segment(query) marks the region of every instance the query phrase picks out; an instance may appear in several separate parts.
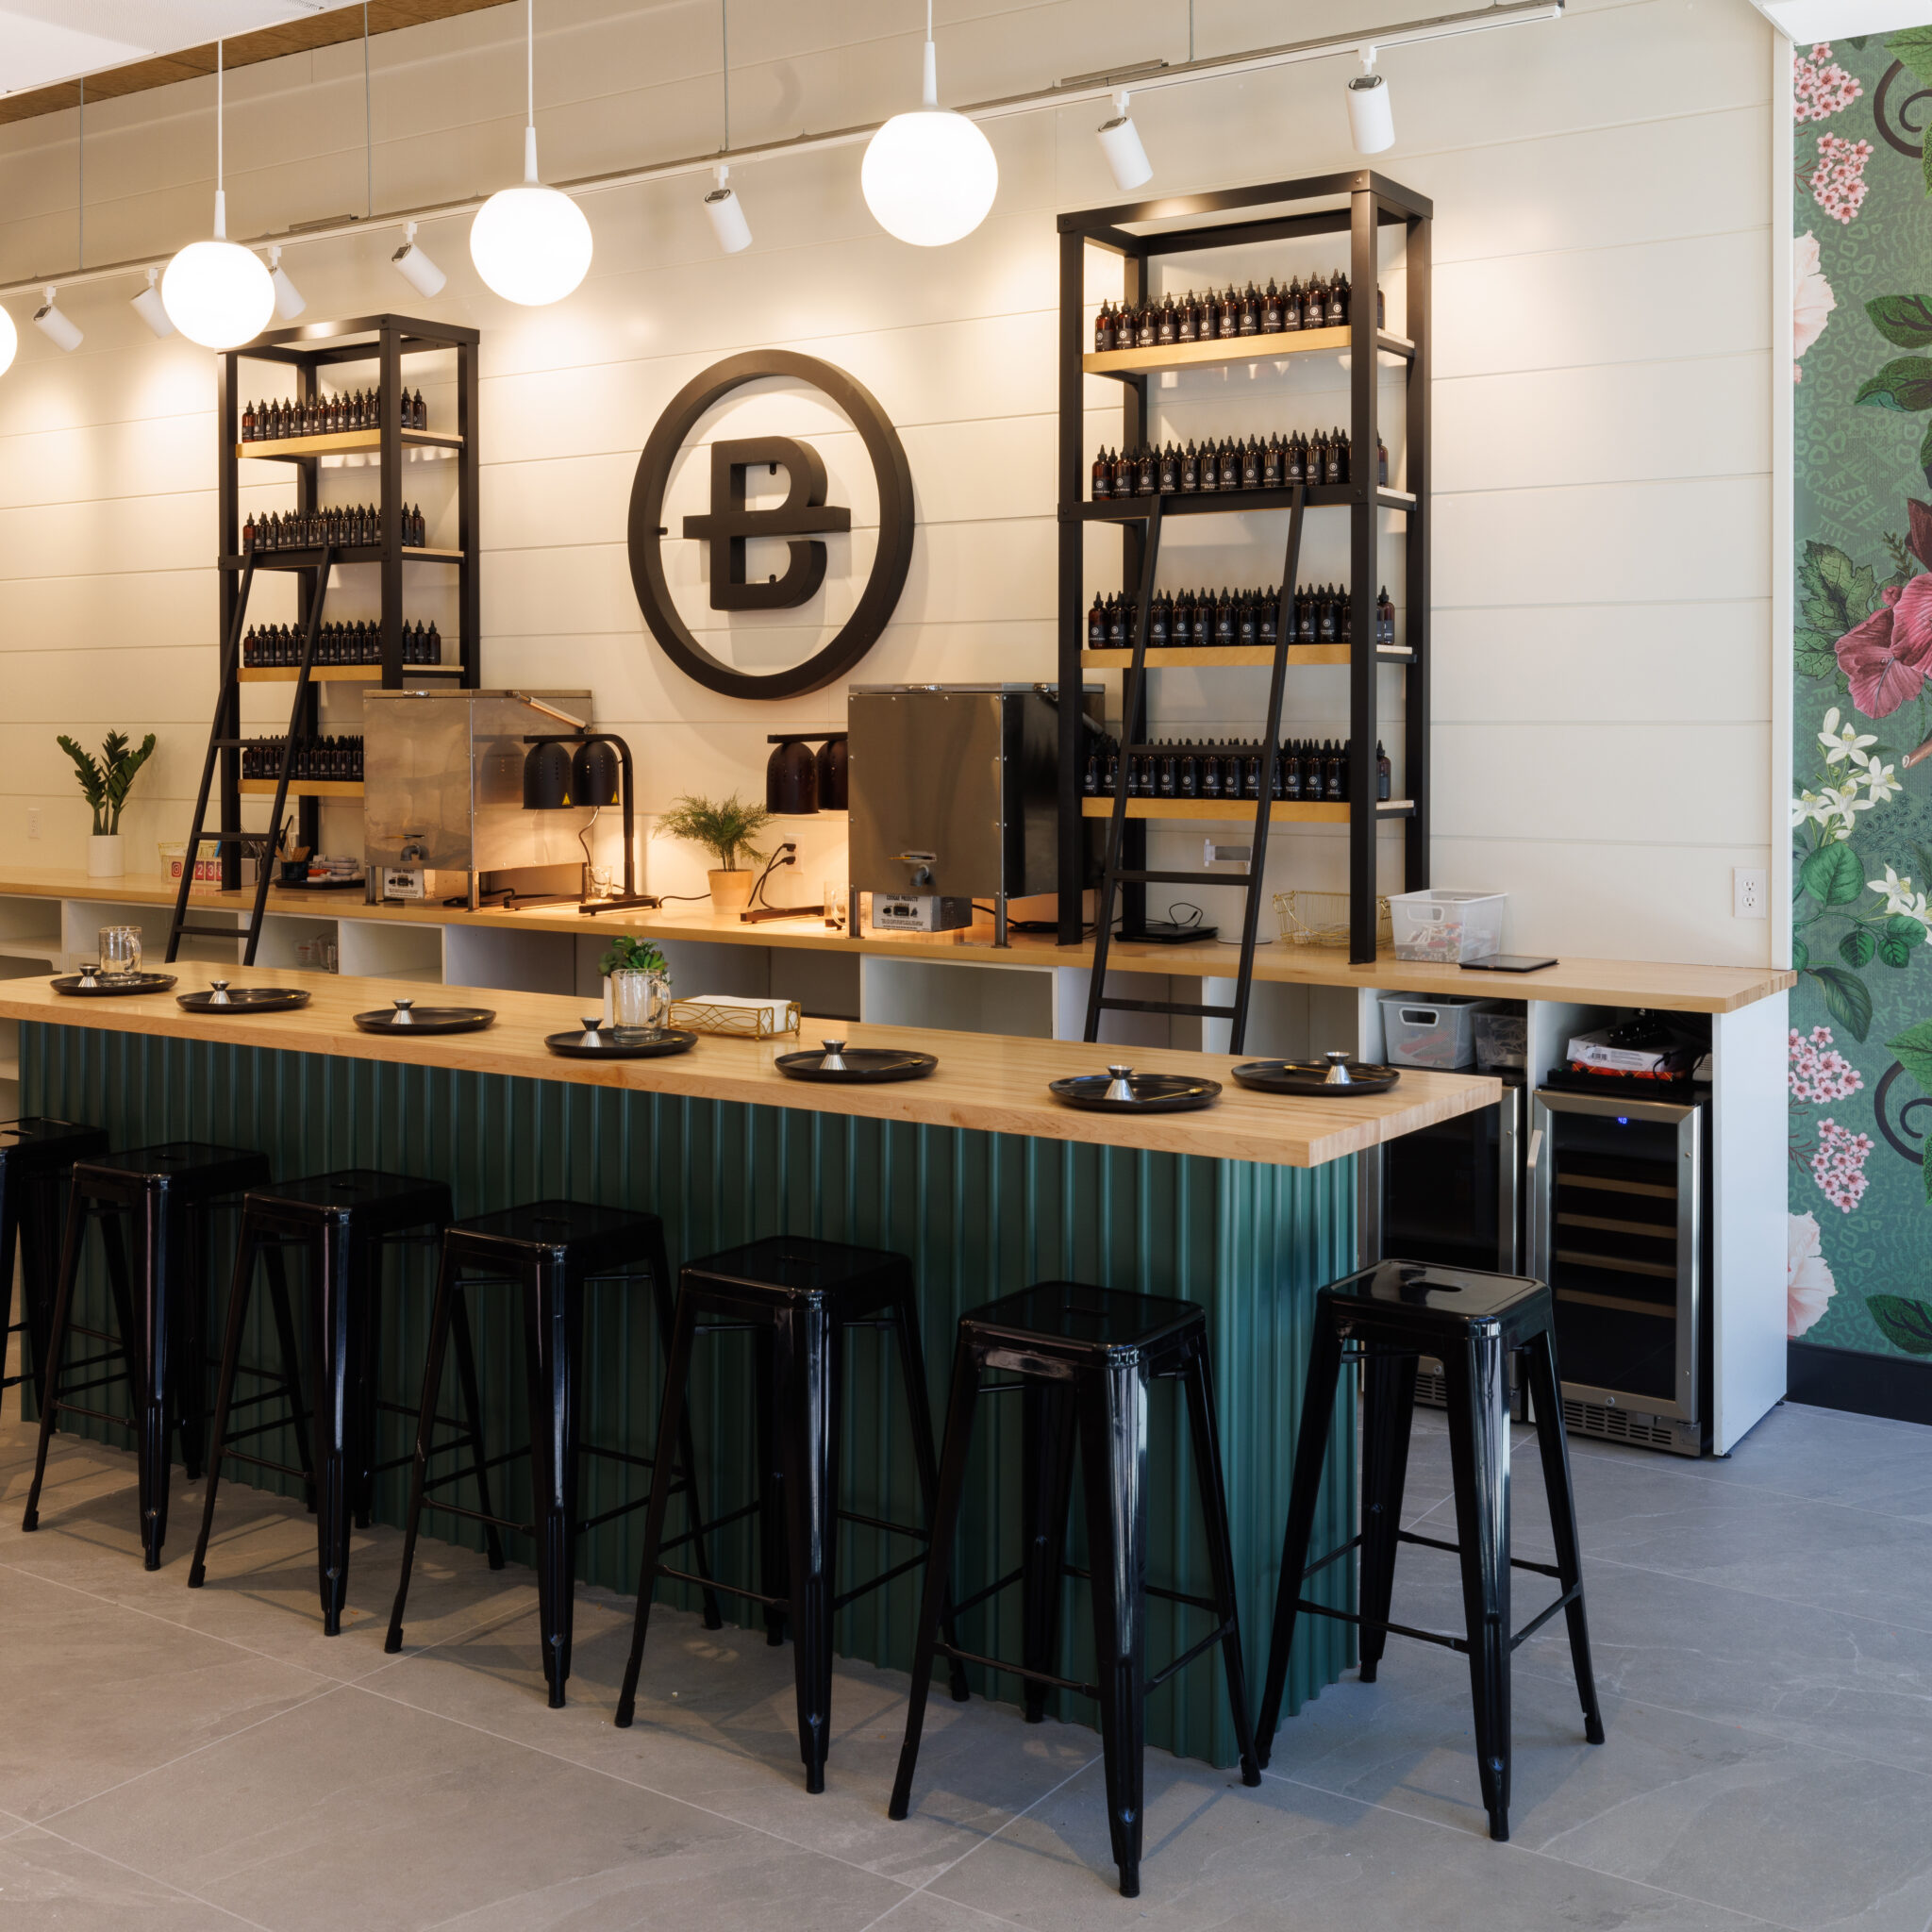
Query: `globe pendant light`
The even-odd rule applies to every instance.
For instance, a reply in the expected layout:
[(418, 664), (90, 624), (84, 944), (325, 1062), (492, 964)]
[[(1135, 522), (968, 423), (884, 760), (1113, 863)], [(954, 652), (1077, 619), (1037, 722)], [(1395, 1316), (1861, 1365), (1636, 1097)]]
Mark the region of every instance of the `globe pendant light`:
[(212, 240), (193, 242), (175, 255), (161, 279), (161, 298), (169, 318), (181, 334), (201, 346), (220, 350), (231, 349), (254, 339), (266, 325), (275, 306), (275, 290), (268, 269), (252, 251), (226, 241), (223, 135), (224, 91), (221, 42), (217, 42), (217, 183)]
[(861, 170), (861, 187), (868, 207), (880, 225), (897, 239), (920, 246), (941, 246), (958, 241), (977, 227), (991, 208), (998, 185), (997, 162), (988, 139), (971, 119), (937, 106), (936, 52), (931, 36), (931, 6), (928, 0), (922, 108), (891, 118), (874, 134), (867, 147)]
[(592, 255), (592, 238), (586, 216), (570, 197), (539, 182), (534, 118), (534, 0), (530, 0), (526, 55), (527, 115), (525, 142), (525, 183), (494, 193), (474, 218), (470, 235), (472, 258), (484, 282), (498, 295), (524, 306), (544, 306), (573, 293), (586, 275)]
[(18, 348), (18, 338), (17, 329), (10, 315), (4, 308), (0, 308), (0, 374), (4, 374), (12, 364)]

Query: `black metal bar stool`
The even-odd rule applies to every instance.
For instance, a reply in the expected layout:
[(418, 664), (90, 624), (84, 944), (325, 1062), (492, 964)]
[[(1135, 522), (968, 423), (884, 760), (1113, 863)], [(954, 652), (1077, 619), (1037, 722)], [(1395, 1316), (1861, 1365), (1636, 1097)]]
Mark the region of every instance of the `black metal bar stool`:
[[(202, 1587), (223, 1459), (301, 1476), (317, 1515), (318, 1580), (325, 1635), (338, 1635), (345, 1604), (352, 1524), (368, 1525), (377, 1474), (414, 1461), (411, 1454), (379, 1462), (378, 1418), (383, 1412), (417, 1416), (416, 1406), (381, 1400), (378, 1391), (380, 1306), (384, 1254), (396, 1246), (438, 1244), (453, 1215), (447, 1184), (364, 1170), (344, 1170), (250, 1191), (244, 1197), (228, 1307), (202, 1524), (188, 1583)], [(477, 1379), (467, 1313), (458, 1300), (451, 1319), (464, 1417), (436, 1419), (458, 1433), (441, 1446), (470, 1448), (470, 1468), (489, 1509)], [(257, 1260), (266, 1264), (280, 1361), (280, 1374), (247, 1366), (241, 1358)], [(304, 1400), (302, 1356), (287, 1288), (286, 1249), (302, 1247), (312, 1257), (309, 1338), (313, 1393)], [(285, 1425), (293, 1433), (299, 1468), (234, 1446)], [(233, 1409), (285, 1404), (287, 1414), (231, 1430)], [(493, 1570), (505, 1561), (494, 1524), (488, 1528), (488, 1557)], [(256, 1393), (236, 1398), (236, 1379), (244, 1373), (261, 1383)]]
[[(757, 1512), (760, 1530), (759, 1591), (720, 1584), (721, 1591), (765, 1606), (768, 1644), (782, 1643), (786, 1619), (791, 1621), (800, 1749), (809, 1792), (823, 1792), (829, 1742), (835, 1616), (842, 1607), (924, 1563), (932, 1531), (839, 1507), (838, 1429), (845, 1335), (864, 1327), (893, 1333), (910, 1416), (911, 1446), (927, 1522), (932, 1524), (939, 1485), (910, 1264), (899, 1254), (783, 1234), (687, 1263), (681, 1274), (658, 1435), (659, 1466), (667, 1466), (675, 1442), (690, 1473), (688, 1386), (694, 1340), (705, 1333), (749, 1331), (758, 1354), (758, 1494), (754, 1501), (705, 1525), (715, 1529)], [(632, 1645), (615, 1719), (620, 1728), (631, 1724), (656, 1577), (700, 1581), (661, 1562), (666, 1493), (655, 1487), (646, 1521)], [(920, 1553), (843, 1591), (836, 1589), (838, 1533), (841, 1521), (914, 1540)], [(965, 1674), (955, 1666), (954, 1695), (966, 1697)]]
[[(1277, 1728), (1296, 1617), (1303, 1610), (1357, 1624), (1360, 1629), (1360, 1676), (1373, 1682), (1390, 1632), (1460, 1651), (1469, 1657), (1481, 1791), (1493, 1840), (1507, 1840), (1510, 1775), (1510, 1662), (1513, 1650), (1560, 1610), (1565, 1613), (1588, 1740), (1598, 1745), (1606, 1738), (1590, 1657), (1574, 1503), (1562, 1418), (1550, 1290), (1535, 1279), (1389, 1259), (1320, 1291), (1258, 1732), (1264, 1766)], [(1453, 1544), (1399, 1527), (1419, 1360), (1423, 1355), (1441, 1360), (1446, 1389), (1457, 1537)], [(1365, 1373), (1360, 1532), (1340, 1548), (1311, 1561), (1308, 1555), (1340, 1373), (1347, 1358), (1360, 1359)], [(1507, 1357), (1522, 1351), (1547, 1491), (1557, 1561), (1553, 1567), (1510, 1556)], [(1390, 1623), (1396, 1546), (1406, 1541), (1458, 1555), (1467, 1627), (1460, 1637)], [(1359, 1614), (1315, 1604), (1301, 1594), (1306, 1578), (1360, 1547)], [(1557, 1580), (1559, 1595), (1520, 1631), (1510, 1634), (1510, 1570), (1514, 1567)]]
[[(987, 1666), (1023, 1679), (1027, 1722), (1041, 1722), (1048, 1687), (1074, 1690), (1099, 1702), (1110, 1836), (1123, 1897), (1140, 1894), (1145, 1696), (1195, 1658), (1220, 1644), (1244, 1784), (1259, 1784), (1238, 1626), (1234, 1569), (1203, 1308), (1189, 1302), (1050, 1280), (970, 1311), (960, 1320), (941, 1468), (940, 1506), (916, 1642), (906, 1738), (889, 1810), (895, 1820), (907, 1817), (935, 1654)], [(1020, 1581), (1023, 1587), (1024, 1663), (968, 1654), (940, 1638), (939, 1621), (965, 1483), (973, 1421), (986, 1371), (1003, 1371), (1019, 1379), (985, 1385), (985, 1391), (1023, 1394), (1023, 1557), (1021, 1566), (956, 1606), (963, 1611)], [(1147, 1417), (1149, 1386), (1156, 1377), (1178, 1377), (1186, 1400), (1213, 1592), (1206, 1598), (1147, 1582)], [(1066, 1574), (1091, 1582), (1098, 1682), (1079, 1684), (1054, 1671), (1060, 1577)], [(1150, 1677), (1145, 1660), (1145, 1600), (1149, 1596), (1202, 1609), (1215, 1618), (1215, 1627)], [(1063, 1561), (1076, 1443), (1082, 1468), (1090, 1555), (1084, 1571)]]
[[(208, 1219), (213, 1204), (270, 1179), (269, 1158), (259, 1152), (192, 1141), (177, 1141), (75, 1162), (48, 1349), (36, 1464), (23, 1522), (25, 1532), (38, 1528), (38, 1506), (56, 1418), (64, 1411), (125, 1425), (127, 1421), (72, 1399), (120, 1378), (112, 1374), (63, 1392), (63, 1360), (85, 1228), (91, 1218), (101, 1224), (136, 1437), (139, 1505), (145, 1569), (158, 1569), (167, 1526), (171, 1433), (177, 1431), (189, 1479), (201, 1474), (207, 1410), (205, 1395)], [(130, 1278), (119, 1227), (124, 1213), (133, 1225), (135, 1269)], [(97, 1357), (81, 1366), (99, 1366), (110, 1357)]]
[[(531, 1458), (535, 1522), (522, 1523), (491, 1515), (487, 1489), (476, 1510), (443, 1502), (439, 1507), (495, 1529), (510, 1527), (535, 1539), (543, 1665), (550, 1707), (561, 1708), (571, 1667), (576, 1542), (580, 1534), (644, 1506), (645, 1497), (633, 1497), (590, 1519), (579, 1519), (579, 1458), (588, 1456), (652, 1471), (651, 1501), (680, 1489), (692, 1496), (692, 1530), (708, 1628), (721, 1627), (689, 1473), (693, 1466), (689, 1423), (682, 1427), (683, 1473), (667, 1484), (656, 1478), (668, 1460), (643, 1457), (581, 1441), (584, 1292), (592, 1281), (649, 1277), (660, 1340), (668, 1345), (671, 1324), (671, 1279), (661, 1221), (655, 1215), (554, 1199), (452, 1223), (445, 1231), (419, 1417), (403, 1563), (385, 1648), (392, 1653), (401, 1649), (404, 1613), (426, 1492), (485, 1471), (527, 1453)], [(454, 1445), (432, 1441), (445, 1343), (462, 1317), (462, 1292), (488, 1281), (512, 1283), (522, 1289), (530, 1430), (529, 1449), (477, 1461), (475, 1470), (428, 1475), (429, 1457)]]
[[(106, 1154), (108, 1142), (105, 1130), (46, 1117), (25, 1117), (0, 1124), (0, 1391), (32, 1378), (38, 1398), (42, 1396), (62, 1217), (61, 1194), (75, 1160)], [(8, 1339), (22, 1335), (22, 1368), (11, 1375), (5, 1374)], [(16, 1244), (20, 1259), (21, 1305), (16, 1314), (10, 1306)]]

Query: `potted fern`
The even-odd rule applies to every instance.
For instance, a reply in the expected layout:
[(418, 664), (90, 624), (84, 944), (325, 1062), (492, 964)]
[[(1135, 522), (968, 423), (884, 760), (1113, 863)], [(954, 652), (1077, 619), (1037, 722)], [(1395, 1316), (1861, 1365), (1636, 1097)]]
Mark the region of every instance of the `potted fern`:
[(754, 881), (753, 872), (740, 860), (760, 861), (765, 856), (750, 843), (773, 817), (762, 805), (745, 803), (735, 795), (717, 803), (701, 796), (683, 795), (658, 822), (660, 832), (701, 845), (716, 856), (717, 867), (707, 873), (713, 910), (724, 913), (739, 913), (746, 908)]
[(57, 742), (75, 763), (78, 785), (92, 813), (87, 869), (90, 877), (119, 877), (124, 870), (120, 818), (134, 778), (156, 749), (156, 737), (149, 732), (136, 750), (127, 735), (112, 730), (104, 737), (98, 760), (66, 734), (58, 735)]

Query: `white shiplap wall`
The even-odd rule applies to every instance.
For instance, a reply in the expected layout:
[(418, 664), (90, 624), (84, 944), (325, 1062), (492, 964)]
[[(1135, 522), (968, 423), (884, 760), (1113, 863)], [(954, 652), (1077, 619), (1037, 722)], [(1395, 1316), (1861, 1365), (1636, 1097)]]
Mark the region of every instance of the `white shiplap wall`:
[[(1508, 891), (1514, 944), (1616, 956), (1760, 962), (1771, 927), (1730, 916), (1732, 866), (1768, 862), (1771, 836), (1769, 30), (1744, 0), (1575, 0), (1562, 23), (1385, 55), (1401, 136), (1385, 171), (1436, 199), (1436, 881)], [(1003, 172), (992, 218), (949, 250), (915, 251), (884, 237), (858, 196), (856, 149), (740, 171), (757, 244), (721, 259), (689, 180), (588, 198), (597, 257), (570, 302), (538, 313), (499, 303), (466, 259), (465, 223), (427, 226), (422, 241), (451, 275), (432, 312), (484, 329), (484, 678), (493, 684), (584, 685), (638, 750), (646, 808), (701, 788), (758, 790), (766, 731), (838, 720), (842, 691), (766, 707), (713, 697), (672, 671), (642, 628), (623, 549), (637, 450), (666, 400), (716, 356), (781, 343), (828, 358), (878, 394), (907, 441), (922, 522), (910, 579), (858, 681), (1036, 677), (1051, 674), (1056, 209), (1114, 200), (1085, 108), (998, 123), (991, 131)], [(55, 731), (155, 728), (163, 747), (127, 815), (135, 865), (184, 826), (212, 697), (214, 479), (209, 359), (175, 339), (156, 344), (125, 305), (136, 285), (75, 288), (61, 306), (88, 331), (64, 357), (25, 325), (14, 370), (0, 381), (0, 864), (77, 863), (87, 827)], [(553, 178), (702, 150), (718, 140), (716, 5), (539, 8), (539, 123)], [(523, 17), (510, 7), (381, 37), (374, 43), (376, 207), (463, 194), (511, 178), (519, 158)], [(917, 76), (918, 9), (909, 0), (741, 0), (733, 8), (733, 134), (740, 142), (873, 119), (906, 104)], [(359, 46), (240, 71), (229, 79), (228, 198), (239, 234), (358, 210), (364, 205)], [(1137, 117), (1165, 192), (1303, 175), (1351, 165), (1335, 61), (1137, 98)], [(212, 85), (196, 82), (102, 105), (89, 112), (87, 247), (92, 260), (164, 251), (203, 229), (210, 184)], [(939, 8), (942, 89), (948, 99), (985, 98), (1111, 62), (1186, 56), (1181, 1), (958, 0)], [(74, 255), (75, 145), (72, 115), (0, 128), (0, 277), (40, 275)], [(1332, 373), (1177, 386), (1179, 432), (1338, 420)], [(290, 248), (288, 263), (318, 316), (425, 307), (385, 265), (393, 232)], [(1403, 11), (1201, 0), (1202, 51), (1274, 42)], [(1247, 727), (1259, 679), (1170, 673), (1157, 696), (1171, 732)], [(870, 560), (872, 497), (853, 438), (824, 437), (835, 500), (854, 504), (850, 544), (835, 547), (825, 612), (850, 599), (837, 580)], [(1283, 841), (1280, 882), (1340, 883), (1341, 838), (1324, 831)], [(1299, 725), (1338, 730), (1346, 704), (1341, 671), (1313, 671), (1291, 693)], [(798, 649), (796, 623), (736, 622), (717, 645), (749, 662)], [(1269, 579), (1226, 547), (1177, 562), (1169, 583)], [(839, 820), (803, 821), (801, 877), (837, 873)], [(658, 890), (693, 891), (700, 862), (655, 842)], [(447, 471), (410, 473), (432, 519), (447, 501)], [(694, 554), (679, 561), (690, 614), (708, 625)], [(739, 407), (820, 424), (805, 399)], [(1115, 568), (1107, 535), (1090, 539), (1098, 584)], [(1107, 385), (1092, 387), (1094, 437), (1108, 432)], [(1401, 315), (1400, 259), (1386, 268), (1392, 321)], [(331, 694), (332, 718), (353, 729), (356, 699)], [(354, 844), (353, 822), (332, 815), (328, 841)], [(331, 493), (357, 497), (358, 472), (336, 473)]]

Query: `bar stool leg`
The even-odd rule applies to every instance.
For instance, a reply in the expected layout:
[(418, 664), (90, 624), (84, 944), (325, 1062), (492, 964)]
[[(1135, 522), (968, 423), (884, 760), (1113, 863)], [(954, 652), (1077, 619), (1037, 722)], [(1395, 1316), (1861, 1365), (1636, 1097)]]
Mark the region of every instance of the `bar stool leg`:
[(302, 1374), (302, 1358), (292, 1311), (282, 1243), (275, 1239), (258, 1242), (258, 1251), (267, 1273), (271, 1311), (275, 1330), (285, 1392), (290, 1405), (289, 1424), (296, 1445), (297, 1460), (304, 1476), (304, 1500), (307, 1512), (316, 1514), (318, 1505), (313, 1459), (308, 1427), (308, 1389)]
[[(43, 1401), (47, 1346), (58, 1266), (58, 1235), (50, 1246), (49, 1234), (59, 1227), (62, 1219), (61, 1182), (58, 1174), (38, 1174), (32, 1183), (20, 1191), (19, 1242), (23, 1296), (21, 1318), (26, 1324), (23, 1348), (31, 1350), (31, 1374), (37, 1402)], [(20, 1374), (28, 1374), (27, 1356), (23, 1352)], [(9, 1252), (0, 1240), (0, 1255)]]
[(614, 1719), (617, 1727), (629, 1727), (633, 1722), (636, 1691), (646, 1638), (671, 1485), (657, 1479), (658, 1472), (668, 1471), (688, 1415), (687, 1390), (697, 1315), (694, 1296), (681, 1289), (677, 1299), (666, 1367), (654, 1463), (654, 1476), (646, 1507), (642, 1550), (631, 1646)]
[(177, 1287), (183, 1257), (179, 1218), (165, 1203), (158, 1204), (149, 1195), (135, 1211), (135, 1263), (142, 1302), (136, 1316), (140, 1374), (133, 1391), (139, 1499), (145, 1570), (158, 1571), (166, 1533), (171, 1475), (171, 1301)]
[(563, 1707), (571, 1660), (575, 1530), (578, 1509), (579, 1418), (577, 1412), (578, 1364), (581, 1353), (581, 1287), (560, 1269), (541, 1262), (523, 1281), (532, 1452), (532, 1478), (541, 1643), (550, 1708)]
[(939, 1488), (914, 1645), (906, 1733), (889, 1807), (889, 1817), (902, 1821), (907, 1818), (941, 1619), (950, 1601), (950, 1570), (965, 1484), (979, 1383), (978, 1364), (963, 1340), (957, 1345), (940, 1468)]
[(1214, 1402), (1211, 1367), (1204, 1345), (1191, 1348), (1179, 1371), (1188, 1412), (1217, 1617), (1226, 1627), (1222, 1641), (1223, 1661), (1244, 1786), (1259, 1786), (1260, 1774), (1249, 1716), (1244, 1667), (1239, 1629), (1234, 1561)]
[[(785, 1600), (790, 1599), (789, 1543), (785, 1528), (788, 1503), (784, 1471), (785, 1457), (777, 1420), (774, 1363), (776, 1341), (770, 1327), (761, 1323), (754, 1333), (756, 1424), (760, 1584), (765, 1596)], [(775, 1648), (784, 1641), (786, 1612), (773, 1604), (764, 1609), (767, 1646)]]
[(311, 1407), (315, 1426), (318, 1588), (325, 1636), (339, 1635), (345, 1599), (352, 1518), (358, 1357), (358, 1327), (351, 1249), (334, 1222), (325, 1222), (315, 1260), (314, 1294), (315, 1394)]
[(1146, 1384), (1139, 1365), (1083, 1373), (1078, 1397), (1081, 1456), (1087, 1507), (1095, 1654), (1109, 1831), (1122, 1897), (1139, 1896), (1142, 1831), (1145, 1674), (1144, 1586), (1146, 1561)]
[(209, 1208), (201, 1205), (178, 1213), (170, 1241), (177, 1240), (178, 1274), (166, 1287), (170, 1354), (168, 1377), (187, 1480), (199, 1480), (205, 1469), (208, 1410), (207, 1385), (207, 1306), (209, 1296)]
[[(1029, 1376), (1022, 1388), (1023, 1662), (1029, 1671), (1056, 1672), (1063, 1570), (1074, 1474), (1076, 1419), (1072, 1387), (1065, 1383)], [(1042, 1723), (1050, 1689), (1046, 1684), (1022, 1679), (1024, 1722)], [(954, 1659), (954, 1671), (963, 1678), (963, 1668)]]
[(823, 1793), (828, 1748), (833, 1665), (833, 1607), (837, 1565), (839, 1462), (838, 1421), (843, 1337), (836, 1333), (822, 1305), (807, 1302), (786, 1312), (777, 1321), (774, 1374), (785, 1483), (785, 1530), (789, 1543), (789, 1582), (800, 1747), (809, 1794)]
[[(938, 1470), (928, 1390), (910, 1268), (902, 1264), (895, 1272), (889, 1311), (908, 1401), (924, 1516), (928, 1527), (933, 1524), (938, 1490)], [(949, 1690), (955, 1701), (966, 1702), (971, 1692), (964, 1668), (956, 1657), (949, 1657)], [(958, 1639), (953, 1609), (948, 1602), (941, 1624), (947, 1642), (958, 1648)]]
[(1510, 1773), (1510, 1624), (1508, 1420), (1506, 1357), (1498, 1336), (1472, 1334), (1457, 1360), (1444, 1360), (1460, 1560), (1480, 1783), (1493, 1840), (1507, 1840)]
[(1302, 1418), (1297, 1440), (1279, 1582), (1274, 1616), (1264, 1692), (1257, 1727), (1257, 1753), (1262, 1768), (1269, 1764), (1283, 1701), (1304, 1573), (1307, 1566), (1341, 1366), (1341, 1340), (1324, 1309), (1319, 1309), (1303, 1393)]
[(1577, 1524), (1553, 1334), (1547, 1330), (1530, 1340), (1524, 1350), (1530, 1395), (1550, 1511), (1561, 1591), (1579, 1590), (1565, 1613), (1588, 1741), (1601, 1745), (1606, 1736), (1591, 1661), (1585, 1606), (1580, 1589), (1581, 1568)]
[(1374, 1683), (1387, 1642), (1386, 1624), (1390, 1616), (1419, 1363), (1418, 1356), (1372, 1349), (1364, 1367), (1361, 1524), (1359, 1661), (1359, 1681)]
[(377, 1462), (379, 1458), (379, 1411), (377, 1407), (381, 1348), (382, 1245), (365, 1236), (358, 1236), (349, 1246), (348, 1271), (353, 1306), (355, 1369), (350, 1412), (350, 1492), (355, 1527), (367, 1529), (373, 1521)]
[[(206, 1556), (212, 1527), (227, 1431), (255, 1264), (259, 1246), (257, 1229), (244, 1207), (238, 1237), (226, 1314), (212, 1427), (208, 1448), (208, 1476), (199, 1532), (187, 1578), (191, 1590), (204, 1587)], [(290, 1362), (284, 1350), (284, 1374), (290, 1374)]]
[[(387, 1654), (395, 1654), (402, 1648), (404, 1617), (425, 1493), (427, 1469), (435, 1424), (444, 1355), (452, 1321), (452, 1309), (461, 1293), (460, 1264), (445, 1240), (441, 1256), (425, 1356), (424, 1391), (419, 1411), (400, 1574), (384, 1647)], [(480, 1507), (489, 1507), (486, 1495)]]
[[(19, 1319), (23, 1324), (30, 1323), (35, 1290), (33, 1270), (30, 1266), (22, 1201), (26, 1190), (25, 1181), (0, 1163), (0, 1384), (5, 1382), (10, 1325), (14, 1320), (12, 1291), (16, 1245), (20, 1251), (21, 1304)], [(28, 1343), (24, 1338), (22, 1358), (25, 1364)]]
[[(679, 1445), (694, 1572), (708, 1584), (712, 1574), (699, 1503), (698, 1472), (693, 1427), (687, 1404)], [(668, 1362), (675, 1312), (675, 1289), (660, 1221), (653, 1225), (647, 1238), (647, 1264), (652, 1279), (654, 1307), (662, 1355)], [(723, 1628), (722, 1607), (716, 1591), (707, 1587), (702, 1593), (702, 1617), (704, 1628), (713, 1631)], [(654, 1487), (661, 1478), (655, 1464), (651, 1476)], [(672, 1481), (668, 1469), (661, 1479)]]
[(60, 1371), (78, 1267), (81, 1240), (87, 1218), (86, 1203), (77, 1189), (70, 1197), (63, 1236), (57, 1292), (51, 1322), (39, 1423), (35, 1466), (23, 1515), (22, 1531), (30, 1533), (38, 1528), (38, 1508), (56, 1417)]
[[(486, 1518), (493, 1515), (485, 1455), (481, 1403), (471, 1328), (465, 1300), (459, 1294), (455, 1297), (449, 1312), (449, 1336), (452, 1342), (472, 1451), (472, 1470), (479, 1494), (479, 1509)], [(506, 1561), (498, 1524), (491, 1520), (484, 1524), (488, 1565), (493, 1572), (502, 1570)]]

